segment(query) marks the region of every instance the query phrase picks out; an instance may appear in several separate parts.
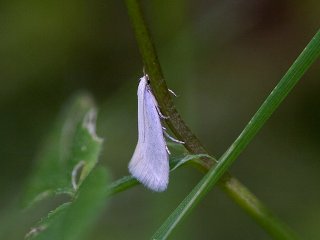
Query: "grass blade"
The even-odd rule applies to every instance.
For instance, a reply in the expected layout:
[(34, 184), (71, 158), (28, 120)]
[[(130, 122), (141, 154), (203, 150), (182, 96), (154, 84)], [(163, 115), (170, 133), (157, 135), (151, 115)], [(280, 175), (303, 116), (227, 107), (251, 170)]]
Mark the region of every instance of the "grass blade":
[[(209, 171), (190, 193), (173, 212), (169, 217), (153, 236), (152, 239), (166, 239), (175, 228), (181, 221), (199, 202), (227, 170), (234, 161), (250, 142), (259, 130), (281, 103), (307, 70), (318, 57), (320, 53), (320, 31), (318, 31), (314, 37), (292, 65), (284, 76), (264, 102), (239, 136), (223, 155), (219, 160), (217, 165)], [(294, 239), (294, 237), (290, 235), (290, 236), (281, 235), (281, 232), (269, 232), (275, 239)], [(273, 222), (271, 218), (271, 223)]]

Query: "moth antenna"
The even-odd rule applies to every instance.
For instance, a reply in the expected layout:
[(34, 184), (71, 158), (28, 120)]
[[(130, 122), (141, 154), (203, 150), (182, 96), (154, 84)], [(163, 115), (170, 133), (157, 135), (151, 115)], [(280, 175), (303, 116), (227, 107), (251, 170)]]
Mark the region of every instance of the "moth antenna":
[(166, 131), (163, 131), (164, 135), (168, 138), (174, 142), (181, 144), (185, 144), (185, 142), (178, 140), (169, 135)]
[(143, 66), (143, 75), (146, 76), (147, 76), (145, 66)]

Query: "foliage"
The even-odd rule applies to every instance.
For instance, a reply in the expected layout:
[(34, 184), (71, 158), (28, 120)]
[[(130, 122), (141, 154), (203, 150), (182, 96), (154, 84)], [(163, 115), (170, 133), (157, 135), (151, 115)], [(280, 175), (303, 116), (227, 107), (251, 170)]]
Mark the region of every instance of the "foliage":
[[(37, 219), (28, 223), (29, 230), (25, 232), (25, 238), (29, 240), (41, 239), (46, 240), (62, 239), (71, 240), (86, 239), (99, 223), (100, 216), (104, 213), (107, 205), (114, 195), (139, 185), (138, 181), (131, 176), (124, 176), (112, 182), (108, 172), (118, 172), (110, 167), (115, 160), (108, 155), (108, 149), (106, 149), (106, 162), (98, 163), (102, 151), (104, 140), (96, 132), (97, 108), (92, 97), (87, 92), (80, 92), (75, 95), (65, 104), (40, 148), (29, 176), (23, 187), (23, 195), (18, 199), (24, 210), (8, 214), (4, 212), (0, 220), (8, 225), (20, 218), (25, 214), (41, 209), (40, 219), (36, 213)], [(262, 104), (240, 134), (221, 156), (218, 160), (210, 154), (183, 120), (175, 105), (167, 85), (156, 50), (143, 15), (143, 12), (137, 0), (125, 0), (127, 10), (141, 56), (145, 70), (152, 80), (151, 86), (162, 113), (168, 117), (164, 119), (169, 131), (185, 144), (167, 143), (171, 152), (170, 159), (170, 169), (171, 173), (185, 166), (195, 167), (206, 174), (200, 180), (155, 232), (151, 239), (167, 239), (191, 212), (196, 211), (196, 207), (203, 202), (204, 197), (217, 185), (249, 216), (267, 233), (274, 239), (298, 239), (296, 233), (292, 230), (281, 220), (246, 186), (228, 172), (230, 168), (285, 99), (290, 92), (318, 58), (320, 54), (320, 31), (316, 34)], [(121, 142), (118, 148), (127, 148), (126, 144)], [(108, 215), (111, 222), (119, 220)], [(121, 161), (122, 166), (126, 165), (128, 159)], [(116, 111), (127, 111), (118, 107)], [(0, 231), (0, 238), (6, 235)], [(107, 138), (114, 138), (106, 133)]]
[(24, 202), (28, 206), (53, 195), (68, 194), (71, 198), (70, 202), (64, 203), (53, 210), (35, 226), (30, 231), (26, 236), (29, 239), (79, 239), (84, 237), (86, 232), (100, 213), (104, 206), (108, 195), (107, 184), (107, 175), (105, 170), (100, 167), (91, 173), (97, 163), (101, 147), (102, 141), (95, 133), (96, 111), (93, 101), (87, 94), (81, 93), (73, 98), (64, 110), (44, 146), (38, 158), (38, 162), (32, 175), (29, 184), (27, 184)]

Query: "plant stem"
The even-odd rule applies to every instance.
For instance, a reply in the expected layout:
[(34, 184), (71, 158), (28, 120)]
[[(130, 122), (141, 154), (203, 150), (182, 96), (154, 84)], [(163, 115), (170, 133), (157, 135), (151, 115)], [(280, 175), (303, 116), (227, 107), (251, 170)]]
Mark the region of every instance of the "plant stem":
[[(272, 114), (278, 107), (292, 89), (301, 78), (306, 71), (314, 62), (320, 54), (320, 31), (318, 31), (314, 37), (292, 65), (255, 114), (238, 137), (222, 156), (215, 167), (212, 167), (209, 171), (194, 188), (189, 194), (172, 213), (154, 235), (152, 239), (166, 239), (174, 229), (201, 200), (219, 180), (220, 178), (227, 170), (246, 147)], [(291, 232), (263, 207), (259, 204), (253, 196), (247, 196), (247, 200), (252, 203), (249, 205), (255, 205), (258, 209), (250, 209), (254, 212), (249, 212), (271, 236), (277, 239), (297, 239)], [(252, 195), (245, 188), (241, 196)], [(248, 205), (242, 205), (245, 203), (239, 198), (239, 205), (246, 209)], [(259, 210), (263, 210), (263, 220), (259, 215)], [(239, 191), (236, 186), (236, 191)]]
[[(296, 235), (287, 225), (282, 222), (268, 209), (244, 186), (235, 178), (230, 178), (225, 184), (221, 184), (222, 188), (224, 188), (225, 192), (240, 206), (254, 219), (275, 239), (284, 239), (288, 240), (299, 239)], [(241, 195), (236, 193), (241, 189)], [(246, 204), (248, 202), (251, 204)]]
[[(176, 109), (164, 78), (156, 52), (148, 30), (142, 15), (139, 4), (136, 0), (126, 0), (126, 4), (131, 21), (142, 58), (144, 66), (151, 80), (152, 89), (161, 110), (164, 115), (169, 117), (166, 122), (170, 129), (178, 139), (182, 139), (186, 143), (185, 146), (191, 153), (196, 154), (205, 153), (207, 152), (185, 123)], [(204, 157), (203, 162), (204, 167), (209, 168), (212, 166), (212, 162)]]
[[(145, 68), (151, 80), (152, 89), (163, 114), (169, 117), (166, 122), (170, 129), (175, 135), (179, 139), (185, 142), (186, 149), (192, 154), (208, 154), (208, 153), (197, 138), (187, 126), (178, 112), (169, 93), (153, 43), (142, 14), (140, 6), (137, 0), (125, 0), (131, 23), (133, 27), (136, 39)], [(294, 236), (289, 228), (279, 220), (260, 202), (256, 196), (251, 192), (235, 178), (228, 173), (226, 173), (220, 178), (220, 182), (221, 189), (225, 191), (235, 202), (251, 216), (270, 234), (277, 237), (277, 239), (293, 239)], [(207, 158), (202, 158), (199, 163), (204, 170), (208, 171), (214, 164), (214, 162)]]

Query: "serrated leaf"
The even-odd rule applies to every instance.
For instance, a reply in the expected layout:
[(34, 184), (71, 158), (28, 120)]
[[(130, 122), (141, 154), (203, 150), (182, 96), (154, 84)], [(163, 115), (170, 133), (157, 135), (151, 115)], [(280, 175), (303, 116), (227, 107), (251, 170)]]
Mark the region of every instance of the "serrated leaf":
[(107, 187), (107, 175), (106, 170), (100, 167), (91, 172), (79, 188), (76, 198), (73, 202), (63, 204), (53, 211), (45, 218), (38, 223), (26, 236), (28, 240), (54, 240), (58, 239), (69, 240), (79, 240), (84, 238), (87, 234), (92, 226), (99, 216), (105, 205), (109, 191)]
[(33, 172), (26, 187), (26, 190), (22, 205), (27, 206), (35, 202), (56, 194), (66, 193), (72, 195), (75, 193), (75, 189), (89, 173), (96, 164), (101, 147), (102, 139), (98, 138), (95, 133), (95, 122), (96, 110), (92, 99), (88, 94), (82, 93), (72, 98), (59, 116), (53, 129), (44, 144), (37, 158)]
[(39, 221), (25, 236), (25, 239), (28, 240), (34, 239), (36, 236), (49, 227), (51, 223), (58, 219), (59, 219), (60, 216), (65, 214), (66, 209), (72, 204), (72, 202), (68, 202), (59, 206), (55, 209), (49, 212), (47, 216)]

